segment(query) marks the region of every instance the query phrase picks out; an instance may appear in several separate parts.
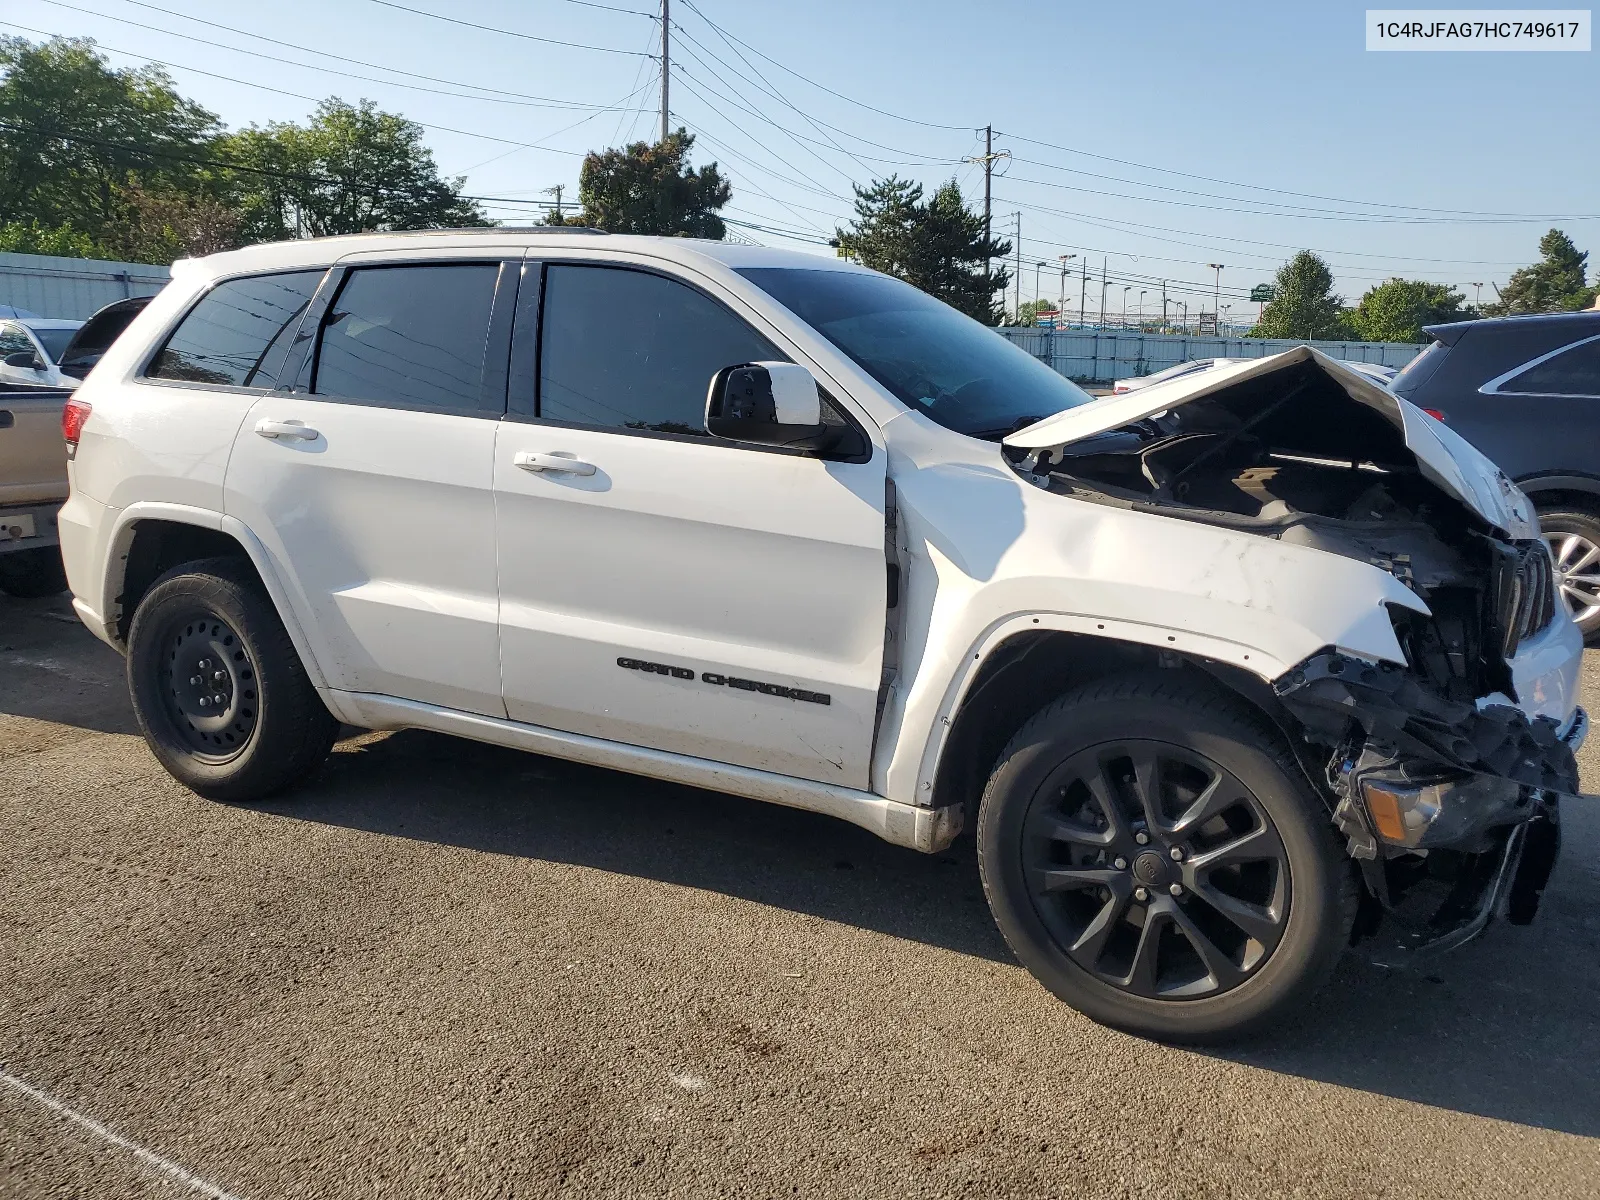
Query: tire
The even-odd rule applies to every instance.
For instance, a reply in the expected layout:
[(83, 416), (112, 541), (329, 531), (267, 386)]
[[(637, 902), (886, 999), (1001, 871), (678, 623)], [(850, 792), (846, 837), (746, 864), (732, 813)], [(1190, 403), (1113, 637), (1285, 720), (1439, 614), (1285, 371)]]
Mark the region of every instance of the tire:
[[(1157, 1040), (1193, 1043), (1228, 1041), (1257, 1031), (1289, 1014), (1323, 985), (1348, 942), (1358, 901), (1358, 877), (1333, 830), (1327, 808), (1311, 790), (1276, 730), (1219, 685), (1172, 670), (1102, 680), (1067, 693), (1026, 722), (1003, 751), (982, 798), (977, 831), (980, 876), (999, 929), (1024, 966), (1057, 997), (1099, 1023)], [(1140, 797), (1155, 795), (1154, 812)]]
[(67, 583), (59, 546), (46, 546), (0, 555), (0, 591), (19, 599), (41, 598), (58, 594), (66, 589)]
[(185, 564), (160, 577), (139, 603), (130, 630), (126, 672), (138, 724), (153, 754), (174, 778), (202, 796), (235, 804), (263, 800), (303, 780), (321, 764), (332, 747), (339, 726), (312, 686), (279, 616), (247, 564), (224, 557)]
[(1600, 642), (1600, 515), (1583, 509), (1553, 507), (1539, 510), (1539, 521), (1556, 565), (1558, 582), (1562, 596), (1588, 643)]

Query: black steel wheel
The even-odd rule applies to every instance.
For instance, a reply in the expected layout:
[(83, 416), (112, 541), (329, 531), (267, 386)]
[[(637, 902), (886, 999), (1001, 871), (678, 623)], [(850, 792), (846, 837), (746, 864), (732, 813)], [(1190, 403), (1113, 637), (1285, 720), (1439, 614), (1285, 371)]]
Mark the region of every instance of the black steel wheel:
[(1347, 944), (1357, 900), (1357, 878), (1333, 830), (1328, 807), (1309, 785), (1278, 732), (1247, 704), (1200, 672), (1160, 671), (1102, 680), (1068, 693), (1026, 723), (1001, 754), (980, 804), (977, 837), (982, 883), (1000, 929), (1024, 966), (1057, 996), (1099, 1022), (1165, 1040), (1200, 1042), (1231, 1040), (1279, 1019), (1321, 986)]
[(227, 762), (245, 750), (257, 725), (257, 672), (244, 643), (227, 619), (207, 606), (172, 614), (158, 637), (166, 643), (166, 655), (160, 666), (162, 692), (173, 730), (195, 755), (216, 763)]
[(1025, 819), (1023, 845), (1031, 903), (1063, 952), (1085, 971), (1109, 985), (1150, 998), (1188, 999), (1219, 994), (1240, 985), (1270, 958), (1286, 928), (1291, 889), (1289, 858), (1268, 811), (1238, 778), (1203, 754), (1156, 740), (1131, 739), (1089, 747), (1065, 759), (1034, 791)]
[(168, 772), (191, 789), (213, 799), (245, 803), (266, 798), (310, 775), (330, 751), (339, 725), (319, 698), (282, 622), (246, 559), (225, 557), (186, 564), (161, 577), (139, 601), (128, 635), (127, 675), (136, 717), (149, 747)]

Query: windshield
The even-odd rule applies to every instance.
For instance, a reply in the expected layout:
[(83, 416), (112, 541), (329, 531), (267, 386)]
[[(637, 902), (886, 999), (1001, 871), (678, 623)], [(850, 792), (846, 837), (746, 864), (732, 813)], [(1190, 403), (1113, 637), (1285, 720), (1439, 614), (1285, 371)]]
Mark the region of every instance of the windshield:
[(998, 438), (1022, 426), (1093, 399), (1086, 392), (997, 333), (907, 283), (881, 275), (849, 271), (788, 268), (744, 268), (740, 273), (806, 322), (905, 404), (921, 411), (940, 424), (965, 434)]
[(52, 362), (58, 362), (75, 332), (74, 328), (47, 328), (31, 327), (31, 331), (43, 347)]

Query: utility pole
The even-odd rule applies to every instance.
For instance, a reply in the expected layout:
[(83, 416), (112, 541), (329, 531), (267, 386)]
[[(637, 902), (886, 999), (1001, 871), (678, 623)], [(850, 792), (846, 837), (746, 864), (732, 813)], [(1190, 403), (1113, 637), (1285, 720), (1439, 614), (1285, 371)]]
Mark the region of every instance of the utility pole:
[(1214, 290), (1214, 303), (1213, 310), (1214, 316), (1220, 316), (1220, 310), (1218, 306), (1220, 299), (1220, 273), (1224, 266), (1223, 264), (1212, 263), (1207, 265), (1215, 271)]
[(1022, 263), (1021, 211), (1014, 212), (1015, 226), (1016, 283), (1016, 310), (1020, 320)]
[(1076, 254), (1067, 254), (1058, 256), (1061, 266), (1060, 291), (1058, 305), (1058, 310), (1063, 319), (1065, 312), (1065, 286), (1068, 273), (1068, 261), (1075, 258)]
[(1080, 272), (1080, 295), (1079, 322), (1080, 326), (1086, 324), (1085, 308), (1086, 304), (1086, 291), (1088, 268), (1086, 259), (1085, 265)]
[[(991, 196), (993, 164), (998, 160), (1012, 157), (1009, 151), (994, 152), (992, 146), (993, 126), (986, 126), (984, 130), (985, 142), (985, 153), (981, 156), (963, 158), (962, 162), (982, 164), (984, 171), (984, 227), (986, 244), (992, 240), (992, 201)], [(989, 266), (989, 257), (986, 250), (986, 274)]]
[(660, 142), (665, 143), (669, 135), (669, 78), (670, 74), (669, 37), (670, 20), (669, 13), (669, 0), (661, 0), (661, 82), (660, 105)]
[(559, 184), (543, 190), (543, 194), (553, 194), (555, 198), (553, 208), (559, 222), (564, 220), (563, 203), (562, 197), (564, 190), (564, 184)]
[(1168, 320), (1168, 303), (1166, 287), (1166, 281), (1162, 280), (1162, 328), (1164, 332), (1166, 328)]
[(1098, 326), (1104, 326), (1105, 322), (1106, 296), (1108, 282), (1107, 273), (1107, 259), (1103, 256), (1102, 271), (1102, 284), (1098, 314)]

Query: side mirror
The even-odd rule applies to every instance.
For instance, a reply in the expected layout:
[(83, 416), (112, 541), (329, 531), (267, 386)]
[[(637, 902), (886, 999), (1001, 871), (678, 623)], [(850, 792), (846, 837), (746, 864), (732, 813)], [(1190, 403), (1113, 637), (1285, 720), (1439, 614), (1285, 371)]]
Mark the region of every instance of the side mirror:
[(43, 369), (44, 364), (33, 350), (15, 352), (6, 356), (3, 361), (6, 366), (38, 370)]
[(784, 362), (758, 362), (725, 367), (713, 377), (708, 393), (705, 428), (713, 436), (742, 443), (815, 450), (828, 448), (835, 434), (823, 421), (821, 397), (815, 380), (805, 367)]

